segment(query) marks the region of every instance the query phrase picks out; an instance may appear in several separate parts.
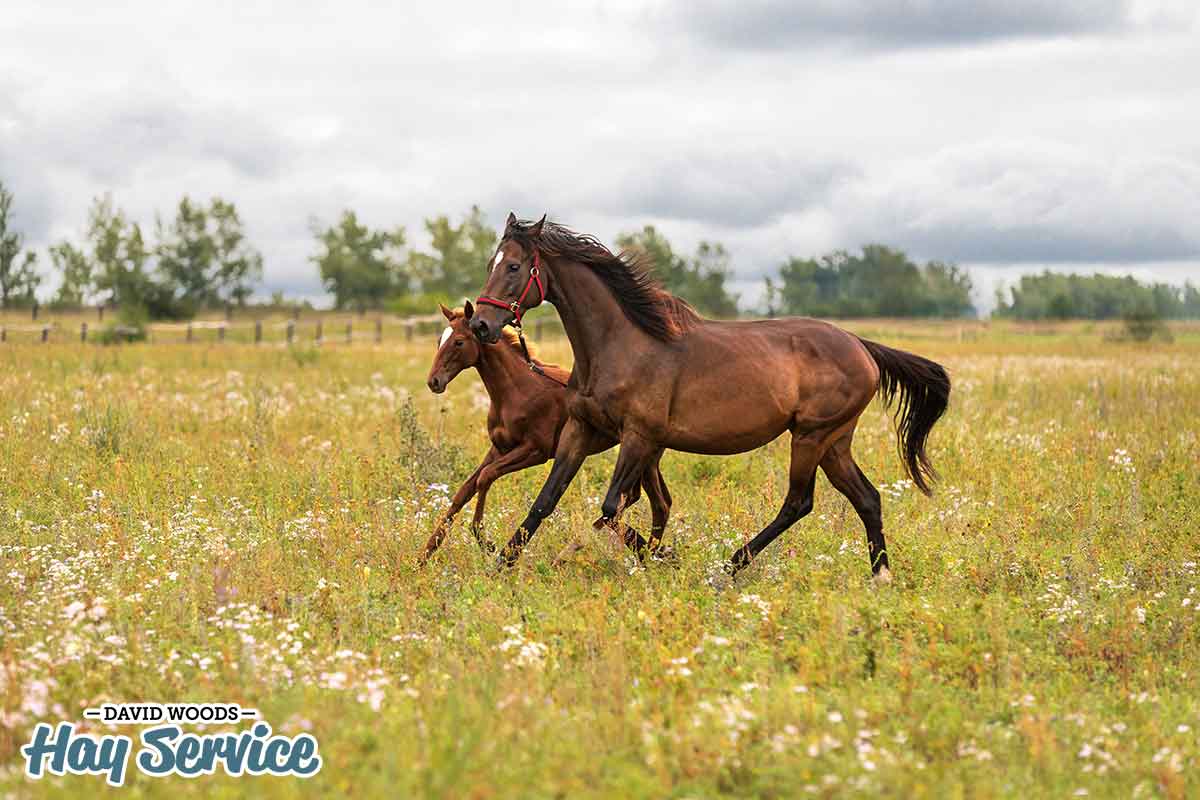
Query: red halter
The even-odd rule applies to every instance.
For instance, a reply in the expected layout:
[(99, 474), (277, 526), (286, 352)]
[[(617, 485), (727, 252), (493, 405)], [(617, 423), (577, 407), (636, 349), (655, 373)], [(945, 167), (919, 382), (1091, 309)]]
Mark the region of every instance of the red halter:
[(477, 303), (490, 305), (511, 311), (515, 318), (513, 323), (516, 328), (521, 329), (522, 305), (531, 288), (536, 285), (539, 291), (539, 302), (545, 300), (545, 293), (543, 284), (540, 278), (540, 260), (538, 251), (535, 246), (533, 253), (533, 262), (530, 268), (530, 274), (526, 285), (517, 300), (507, 303), (501, 300), (483, 295), (477, 298)]

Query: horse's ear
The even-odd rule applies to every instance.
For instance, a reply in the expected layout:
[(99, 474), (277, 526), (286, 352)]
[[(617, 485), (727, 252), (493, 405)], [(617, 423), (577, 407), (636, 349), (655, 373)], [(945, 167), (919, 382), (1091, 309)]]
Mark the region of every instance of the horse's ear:
[(439, 302), (438, 306), (440, 311), (443, 315), (448, 321), (453, 321), (455, 317), (454, 312), (443, 304)]
[(511, 229), (517, 224), (518, 220), (514, 212), (510, 211), (506, 221), (506, 229)]
[(474, 309), (472, 304), (470, 300), (465, 300), (464, 305), (464, 318), (469, 321), (472, 318)]
[(536, 239), (541, 235), (546, 218), (545, 213), (542, 218), (530, 229), (529, 233), (530, 237)]

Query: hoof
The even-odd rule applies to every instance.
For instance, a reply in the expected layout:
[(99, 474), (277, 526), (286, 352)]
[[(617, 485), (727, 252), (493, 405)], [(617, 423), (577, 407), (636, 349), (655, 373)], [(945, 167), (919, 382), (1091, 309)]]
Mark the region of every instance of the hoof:
[(720, 570), (709, 576), (707, 583), (715, 592), (720, 593), (730, 589), (734, 583), (734, 571), (731, 565), (727, 563), (722, 566)]
[(873, 579), (876, 585), (882, 586), (891, 584), (893, 579), (890, 571), (887, 566), (883, 567), (875, 574)]
[(672, 566), (678, 566), (680, 562), (679, 556), (676, 550), (672, 547), (668, 545), (662, 545), (650, 551), (649, 556), (649, 560), (654, 563), (660, 563)]
[(502, 550), (497, 553), (493, 563), (493, 572), (498, 575), (509, 572), (516, 565), (517, 556), (509, 554), (507, 550)]

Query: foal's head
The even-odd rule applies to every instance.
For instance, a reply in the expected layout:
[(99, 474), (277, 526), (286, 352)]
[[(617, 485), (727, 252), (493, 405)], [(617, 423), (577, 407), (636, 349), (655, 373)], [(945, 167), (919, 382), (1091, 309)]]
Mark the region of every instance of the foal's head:
[(537, 257), (537, 245), (545, 223), (545, 217), (535, 223), (520, 223), (514, 214), (510, 213), (504, 234), (492, 260), (488, 265), (488, 275), (474, 315), (470, 322), (470, 330), (483, 342), (494, 343), (498, 340), (504, 327), (514, 321), (518, 322), (525, 313), (545, 300), (549, 277), (546, 272), (544, 262)]
[(427, 383), (432, 392), (439, 394), (444, 392), (449, 383), (463, 370), (477, 365), (480, 358), (482, 345), (472, 333), (469, 326), (474, 313), (473, 305), (468, 300), (462, 310), (452, 310), (439, 303), (439, 307), (449, 324), (442, 333)]

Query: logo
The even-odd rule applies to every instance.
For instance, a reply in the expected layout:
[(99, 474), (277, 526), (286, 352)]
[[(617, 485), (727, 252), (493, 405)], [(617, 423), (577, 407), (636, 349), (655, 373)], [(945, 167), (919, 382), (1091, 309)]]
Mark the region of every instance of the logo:
[(21, 748), (27, 777), (37, 780), (47, 773), (59, 776), (68, 774), (104, 776), (109, 786), (123, 786), (132, 759), (133, 767), (149, 777), (177, 776), (191, 778), (214, 774), (219, 768), (230, 776), (269, 775), (308, 778), (320, 771), (322, 764), (316, 739), (306, 732), (293, 737), (273, 734), (270, 724), (260, 721), (243, 731), (207, 734), (184, 732), (180, 724), (229, 724), (258, 718), (258, 711), (224, 703), (177, 704), (133, 703), (111, 704), (85, 710), (84, 717), (114, 725), (149, 725), (139, 734), (140, 748), (134, 753), (132, 736), (121, 734), (78, 733), (73, 722), (41, 723), (35, 726), (31, 740)]

